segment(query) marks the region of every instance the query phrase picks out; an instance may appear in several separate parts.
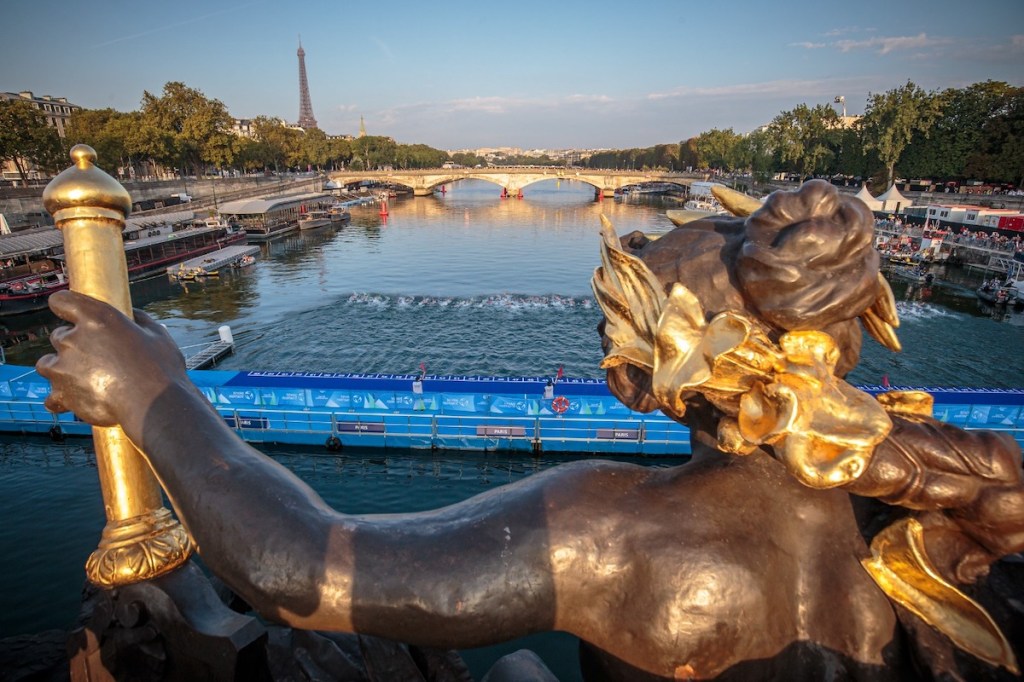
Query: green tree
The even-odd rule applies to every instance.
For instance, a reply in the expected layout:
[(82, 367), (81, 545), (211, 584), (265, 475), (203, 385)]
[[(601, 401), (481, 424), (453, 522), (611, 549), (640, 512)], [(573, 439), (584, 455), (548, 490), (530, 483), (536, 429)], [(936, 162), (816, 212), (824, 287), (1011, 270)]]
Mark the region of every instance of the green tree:
[(100, 164), (112, 168), (115, 162), (124, 173), (134, 178), (136, 164), (144, 155), (147, 145), (140, 112), (123, 113), (109, 108), (97, 110), (79, 110), (72, 114), (67, 125), (67, 136), (70, 141), (88, 144), (96, 150)]
[(358, 161), (362, 170), (374, 170), (389, 165), (393, 166), (397, 161), (397, 145), (391, 138), (382, 136), (364, 136), (356, 139), (353, 143), (354, 162)]
[(679, 148), (678, 167), (682, 169), (693, 169), (698, 167), (697, 138), (691, 138), (685, 141), (679, 143)]
[(472, 153), (466, 152), (456, 152), (451, 155), (451, 159), (454, 163), (464, 167), (472, 168), (478, 165), (485, 166), (487, 165), (486, 160)]
[(178, 165), (184, 171), (191, 171), (194, 175), (206, 163), (222, 168), (232, 163), (236, 146), (230, 131), (233, 121), (226, 108), (219, 100), (206, 98), (199, 90), (187, 87), (182, 82), (169, 82), (164, 87), (162, 95), (158, 97), (148, 92), (144, 92), (142, 103), (143, 126), (146, 130), (151, 153), (154, 159), (167, 165)]
[(716, 128), (702, 133), (697, 137), (695, 142), (699, 167), (717, 169), (730, 172), (736, 168), (737, 154), (737, 148), (740, 138), (732, 129), (721, 130)]
[(411, 145), (399, 145), (397, 165), (402, 168), (437, 168), (449, 160), (447, 152), (433, 148), (424, 144), (413, 144)]
[(774, 158), (771, 140), (767, 132), (763, 130), (756, 130), (744, 136), (738, 140), (734, 151), (737, 167), (751, 170), (755, 182), (765, 183), (770, 179)]
[(835, 138), (835, 143), (833, 161), (829, 168), (831, 173), (864, 178), (871, 174), (872, 164), (878, 165), (877, 158), (870, 157), (863, 144), (862, 133), (858, 125), (839, 130)]
[(326, 135), (322, 130), (314, 128), (306, 130), (302, 140), (302, 144), (303, 154), (307, 163), (316, 167), (318, 171), (322, 171), (330, 159), (330, 145)]
[(900, 161), (901, 174), (916, 177), (943, 179), (966, 179), (965, 165), (974, 153), (979, 152), (983, 144), (983, 133), (990, 120), (1005, 113), (1008, 100), (1017, 89), (1003, 82), (987, 81), (959, 89), (947, 89), (936, 96), (940, 101), (941, 113), (930, 130), (926, 132), (915, 131)]
[(296, 166), (301, 163), (304, 157), (302, 149), (303, 141), (303, 133), (299, 130), (287, 127), (282, 121), (264, 116), (258, 116), (253, 120), (251, 125), (255, 139), (263, 145), (260, 149), (266, 167), (272, 167), (276, 170)]
[(865, 150), (876, 150), (886, 172), (886, 186), (892, 184), (896, 165), (915, 132), (920, 132), (926, 136), (941, 112), (941, 99), (926, 92), (909, 80), (905, 85), (881, 94), (869, 94), (866, 110), (861, 122)]
[(0, 159), (9, 160), (13, 162), (22, 180), (27, 182), (30, 163), (51, 172), (63, 165), (67, 166), (67, 158), (63, 153), (63, 146), (56, 129), (48, 124), (45, 116), (28, 102), (17, 100), (0, 100)]
[(1013, 88), (1005, 97), (1003, 106), (999, 112), (988, 119), (982, 129), (976, 151), (969, 155), (965, 167), (965, 172), (982, 179), (1015, 184), (1019, 187), (1024, 187), (1024, 88)]
[(784, 163), (790, 163), (792, 169), (805, 176), (814, 174), (825, 169), (825, 164), (835, 155), (833, 150), (840, 128), (839, 117), (831, 106), (820, 104), (812, 108), (802, 104), (790, 111), (780, 113), (768, 127), (768, 137), (780, 160)]
[(334, 169), (337, 170), (344, 167), (351, 161), (353, 153), (350, 141), (340, 138), (334, 138), (329, 141), (329, 150), (330, 160)]

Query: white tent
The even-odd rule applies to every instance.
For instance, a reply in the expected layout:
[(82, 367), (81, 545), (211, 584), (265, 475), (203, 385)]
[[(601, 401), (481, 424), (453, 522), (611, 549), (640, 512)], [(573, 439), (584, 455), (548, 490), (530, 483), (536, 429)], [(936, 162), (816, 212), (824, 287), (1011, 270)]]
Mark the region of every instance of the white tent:
[(867, 189), (865, 184), (855, 196), (866, 204), (871, 211), (882, 211), (883, 207), (882, 202), (874, 198)]
[(896, 189), (893, 183), (887, 191), (877, 197), (877, 201), (881, 202), (882, 206), (882, 210), (889, 211), (897, 211), (911, 206), (913, 202), (905, 197)]

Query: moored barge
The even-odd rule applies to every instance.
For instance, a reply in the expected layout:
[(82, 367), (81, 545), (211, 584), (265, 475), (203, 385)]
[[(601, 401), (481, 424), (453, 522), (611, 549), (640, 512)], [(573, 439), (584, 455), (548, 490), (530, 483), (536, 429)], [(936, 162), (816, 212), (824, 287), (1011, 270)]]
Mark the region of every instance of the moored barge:
[[(568, 378), (553, 382), (544, 377), (433, 376), (335, 373), (190, 370), (191, 380), (242, 439), (255, 443), (275, 443), (322, 447), (335, 451), (347, 446), (658, 456), (684, 456), (690, 454), (689, 430), (658, 412), (644, 414), (629, 409), (610, 393), (604, 380)], [(91, 429), (72, 414), (53, 415), (42, 407), (50, 385), (31, 368), (0, 364), (0, 432), (89, 436)], [(1008, 432), (1024, 446), (1024, 389), (991, 389), (924, 388), (935, 397), (935, 418), (968, 429), (986, 429)], [(871, 385), (862, 389), (874, 394), (894, 389)]]

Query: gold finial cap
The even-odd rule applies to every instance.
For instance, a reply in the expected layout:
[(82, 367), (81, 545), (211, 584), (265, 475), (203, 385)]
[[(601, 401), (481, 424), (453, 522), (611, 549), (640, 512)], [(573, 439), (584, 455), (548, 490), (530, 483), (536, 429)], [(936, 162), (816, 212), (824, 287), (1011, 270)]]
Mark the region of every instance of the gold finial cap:
[(121, 184), (105, 172), (94, 165), (97, 157), (95, 149), (83, 144), (78, 144), (71, 149), (70, 155), (75, 164), (62, 172), (49, 183), (43, 193), (43, 203), (47, 211), (52, 214), (58, 227), (62, 227), (62, 222), (73, 219), (111, 219), (123, 222), (131, 211), (131, 197)]

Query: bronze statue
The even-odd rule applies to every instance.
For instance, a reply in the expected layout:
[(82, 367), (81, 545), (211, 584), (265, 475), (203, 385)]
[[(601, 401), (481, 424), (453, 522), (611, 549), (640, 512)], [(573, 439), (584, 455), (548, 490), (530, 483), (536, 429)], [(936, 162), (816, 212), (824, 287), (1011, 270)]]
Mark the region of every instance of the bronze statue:
[(692, 428), (693, 461), (670, 470), (596, 460), (563, 465), (446, 508), (403, 515), (347, 516), (333, 510), (291, 473), (240, 440), (187, 378), (181, 354), (165, 330), (140, 310), (130, 319), (105, 303), (68, 291), (50, 297), (53, 311), (71, 323), (50, 335), (55, 351), (36, 366), (53, 384), (47, 408), (71, 411), (96, 426), (119, 426), (149, 462), (206, 564), (261, 614), (299, 628), (353, 631), (429, 646), (471, 648), (545, 630), (567, 630), (582, 639), (581, 665), (586, 679), (884, 679), (1018, 673), (1013, 650), (984, 608), (954, 585), (979, 581), (997, 558), (1024, 549), (1024, 494), (1020, 447), (1003, 434), (963, 431), (931, 419), (925, 394), (895, 394), (875, 401), (841, 381), (858, 360), (862, 324), (873, 337), (896, 349), (894, 306), (871, 243), (871, 214), (858, 200), (841, 196), (826, 183), (811, 182), (794, 192), (775, 193), (760, 207), (725, 198), (744, 218), (710, 217), (687, 224), (652, 242), (636, 233), (617, 239), (608, 224), (594, 289), (606, 317), (601, 330), (610, 389), (626, 404), (642, 411), (660, 409)]

